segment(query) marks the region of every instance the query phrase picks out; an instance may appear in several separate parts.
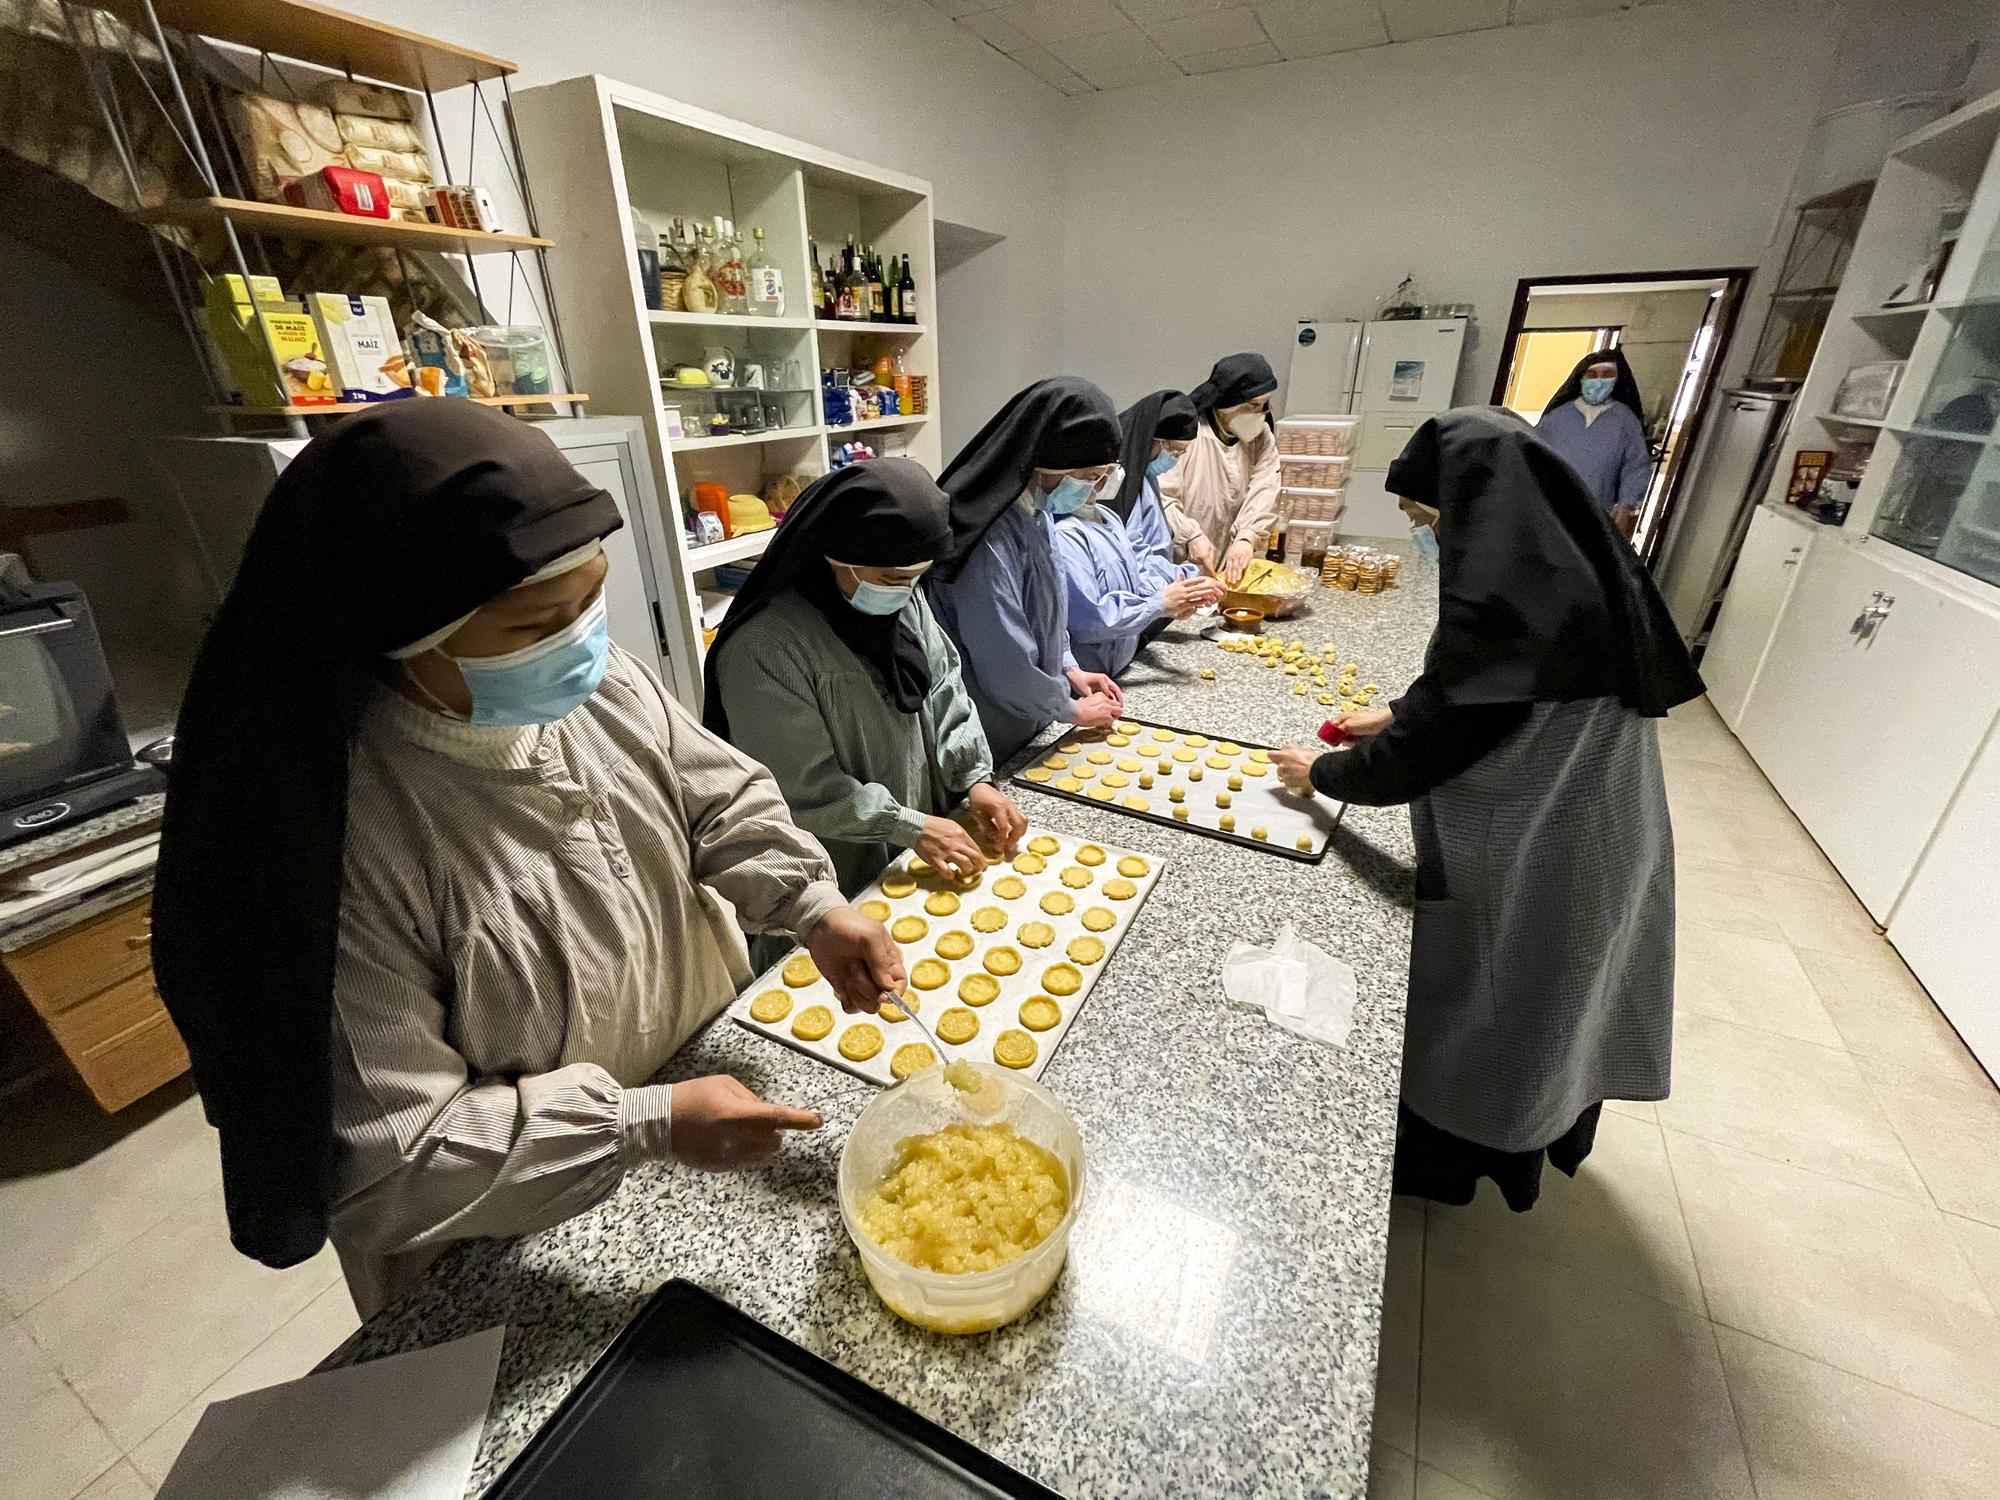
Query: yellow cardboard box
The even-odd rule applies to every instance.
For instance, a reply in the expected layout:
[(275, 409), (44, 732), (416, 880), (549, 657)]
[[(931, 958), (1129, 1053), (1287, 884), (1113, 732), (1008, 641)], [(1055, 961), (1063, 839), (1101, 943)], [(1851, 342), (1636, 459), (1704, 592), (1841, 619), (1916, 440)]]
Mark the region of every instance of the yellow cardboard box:
[[(246, 404), (309, 406), (334, 404), (338, 398), (323, 356), (319, 332), (312, 316), (298, 301), (285, 298), (275, 277), (253, 275), (247, 289), (241, 276), (231, 274), (209, 278), (204, 287), (205, 311), (211, 340), (238, 398)], [(283, 374), (283, 385), (277, 385), (273, 362)]]

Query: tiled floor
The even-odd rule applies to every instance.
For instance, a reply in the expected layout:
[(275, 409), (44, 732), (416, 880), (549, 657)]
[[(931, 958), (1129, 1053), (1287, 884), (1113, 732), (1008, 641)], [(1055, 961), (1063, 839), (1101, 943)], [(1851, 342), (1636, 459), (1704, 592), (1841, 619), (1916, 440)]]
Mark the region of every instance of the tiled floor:
[(1674, 1096), (1658, 1105), (1620, 1105), (1604, 1116), (1596, 1150), (1574, 1182), (1550, 1171), (1539, 1207), (1515, 1217), (1488, 1188), (1464, 1210), (1397, 1200), (1393, 1222), (1371, 1500), (1707, 1500), (1989, 1500), (2000, 1493), (2000, 1095), (1713, 712), (1699, 703), (1662, 726), (1680, 867)]
[[(1702, 704), (1663, 726), (1680, 858), (1679, 1016), (1674, 1098), (1606, 1112), (1595, 1153), (1574, 1183), (1552, 1172), (1539, 1208), (1515, 1217), (1490, 1193), (1459, 1211), (1398, 1201), (1393, 1220), (1372, 1500), (1704, 1500), (1987, 1500), (2000, 1493), (2000, 1097), (1727, 732)], [(213, 1141), (187, 1091), (170, 1091), (108, 1123), (63, 1088), (48, 1086), (0, 1106), (0, 1497), (145, 1500), (209, 1401), (303, 1373), (355, 1326), (331, 1253), (279, 1274), (235, 1256), (223, 1230)]]

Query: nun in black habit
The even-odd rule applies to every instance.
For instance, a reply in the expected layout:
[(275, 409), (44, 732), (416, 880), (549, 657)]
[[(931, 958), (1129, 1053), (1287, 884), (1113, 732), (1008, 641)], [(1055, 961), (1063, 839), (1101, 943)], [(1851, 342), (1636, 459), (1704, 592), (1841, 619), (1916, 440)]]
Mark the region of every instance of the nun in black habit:
[(307, 446), (274, 486), (199, 655), (179, 718), (153, 906), (155, 973), (219, 1137), (231, 1237), (241, 1252), (278, 1267), (311, 1257), (330, 1234), (364, 1316), (404, 1289), (454, 1239), (524, 1233), (585, 1210), (614, 1191), (627, 1164), (656, 1156), (716, 1169), (753, 1165), (818, 1116), (760, 1100), (726, 1075), (665, 1086), (648, 1081), (749, 977), (742, 936), (713, 896), (725, 897), (744, 926), (798, 933), (847, 1004), (869, 1010), (904, 983), (887, 931), (844, 904), (823, 850), (792, 823), (769, 773), (705, 730), (607, 637), (602, 539), (622, 524), (615, 505), (532, 426), (465, 401), (417, 399), (346, 418)]
[(1673, 847), (1657, 742), (1657, 720), (1703, 688), (1648, 574), (1572, 471), (1520, 418), (1496, 408), (1447, 411), (1419, 429), (1387, 477), (1412, 519), (1436, 530), (1440, 611), (1421, 675), (1391, 707), (1343, 716), (1355, 745), (1329, 754), (1294, 746), (1274, 756), (1286, 786), (1368, 806), (1410, 802), (1418, 866), (1395, 1189), (1450, 1203), (1470, 1202), (1480, 1176), (1491, 1176), (1516, 1211), (1534, 1204), (1544, 1156), (1572, 1175), (1591, 1146), (1602, 1100), (1665, 1098), (1669, 1089), (1674, 973)]

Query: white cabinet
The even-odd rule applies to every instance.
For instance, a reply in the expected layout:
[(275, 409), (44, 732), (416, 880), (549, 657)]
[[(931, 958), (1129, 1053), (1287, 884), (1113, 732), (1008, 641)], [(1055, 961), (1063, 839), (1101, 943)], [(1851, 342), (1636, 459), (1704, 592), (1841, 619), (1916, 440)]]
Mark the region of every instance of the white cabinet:
[(1736, 733), (1875, 919), (1885, 923), (2000, 706), (2000, 614), (1968, 602), (1922, 576), (1904, 554), (1882, 544), (1829, 535), (1819, 537), (1803, 563)]
[(1984, 748), (1967, 775), (1889, 923), (1888, 937), (1988, 1071), (2000, 1077), (2000, 923), (1996, 923), (1996, 896), (2000, 894), (2000, 732), (1989, 732)]
[(1700, 668), (1712, 704), (1728, 727), (1736, 729), (1781, 615), (1795, 585), (1818, 525), (1797, 513), (1762, 506), (1754, 510)]

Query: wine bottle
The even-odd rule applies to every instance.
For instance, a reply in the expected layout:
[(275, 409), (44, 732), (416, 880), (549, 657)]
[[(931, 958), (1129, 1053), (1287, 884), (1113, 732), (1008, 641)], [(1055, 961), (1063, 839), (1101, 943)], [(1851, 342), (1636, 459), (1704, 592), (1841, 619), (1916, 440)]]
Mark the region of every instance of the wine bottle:
[(885, 296), (881, 263), (871, 247), (867, 252), (869, 269), (867, 278), (868, 296), (868, 318), (875, 321), (885, 321)]
[(918, 312), (916, 283), (911, 268), (910, 258), (906, 256), (903, 261), (898, 299), (899, 321), (910, 324), (920, 321)]

